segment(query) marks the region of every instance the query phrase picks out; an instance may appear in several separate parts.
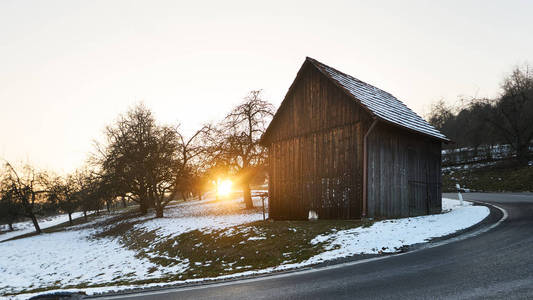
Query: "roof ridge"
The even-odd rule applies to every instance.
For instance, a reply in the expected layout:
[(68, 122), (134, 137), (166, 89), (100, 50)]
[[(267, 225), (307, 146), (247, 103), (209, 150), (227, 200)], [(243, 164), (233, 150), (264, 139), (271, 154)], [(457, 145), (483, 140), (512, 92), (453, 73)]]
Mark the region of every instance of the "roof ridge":
[(321, 71), (327, 77), (332, 80), (370, 111), (374, 115), (388, 122), (443, 140), (449, 141), (449, 139), (395, 96), (390, 93), (327, 65), (311, 57), (306, 57), (306, 61), (308, 61)]
[(373, 85), (363, 81), (351, 75), (341, 71), (335, 68), (321, 62), (315, 59), (310, 57), (305, 57), (307, 58), (305, 59), (318, 64), (321, 66), (329, 68), (341, 74), (359, 82), (366, 85), (378, 90), (391, 96), (399, 100), (399, 99), (390, 93)]

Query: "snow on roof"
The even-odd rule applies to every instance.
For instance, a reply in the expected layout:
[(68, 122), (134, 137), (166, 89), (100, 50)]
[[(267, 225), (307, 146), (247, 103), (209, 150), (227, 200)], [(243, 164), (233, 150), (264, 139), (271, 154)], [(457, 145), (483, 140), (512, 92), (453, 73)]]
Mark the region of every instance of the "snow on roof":
[(317, 61), (317, 60), (307, 57), (306, 60), (310, 62), (324, 74), (331, 79), (365, 107), (373, 114), (377, 117), (381, 119), (402, 127), (442, 140), (449, 141), (449, 139), (409, 108), (401, 101), (392, 95), (380, 89), (355, 78)]

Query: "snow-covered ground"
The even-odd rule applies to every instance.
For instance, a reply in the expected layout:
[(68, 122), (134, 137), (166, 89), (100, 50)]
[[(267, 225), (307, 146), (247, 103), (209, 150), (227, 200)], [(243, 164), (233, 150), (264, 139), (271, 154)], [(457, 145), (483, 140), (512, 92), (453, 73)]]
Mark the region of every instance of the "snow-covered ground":
[(310, 262), (320, 262), (336, 258), (351, 256), (357, 254), (367, 254), (390, 253), (398, 252), (403, 246), (426, 242), (431, 238), (445, 236), (466, 228), (480, 222), (489, 215), (489, 209), (484, 206), (472, 206), (470, 202), (465, 201), (463, 207), (458, 200), (443, 199), (443, 210), (448, 212), (442, 214), (399, 219), (379, 221), (366, 228), (359, 227), (354, 229), (342, 230), (331, 234), (318, 236), (311, 242), (316, 243), (327, 241), (327, 251), (311, 258)]
[[(11, 238), (33, 232), (36, 230), (31, 220), (22, 222), (14, 223), (13, 225), (14, 231), (7, 231), (9, 226), (5, 225), (0, 225), (0, 229), (4, 232), (0, 234), (0, 242)], [(69, 219), (68, 214), (61, 214), (61, 215), (39, 218), (38, 221), (40, 228), (43, 229), (51, 227), (68, 221)], [(72, 219), (77, 218), (82, 216), (84, 214), (81, 212), (77, 212), (72, 214)]]
[[(16, 293), (41, 287), (58, 287), (82, 284), (105, 284), (119, 279), (129, 281), (163, 277), (167, 274), (175, 274), (187, 269), (190, 264), (186, 259), (177, 264), (164, 267), (155, 265), (147, 259), (137, 256), (135, 252), (122, 247), (117, 239), (107, 238), (95, 239), (90, 237), (98, 230), (77, 226), (67, 231), (41, 235), (28, 238), (0, 243), (0, 294)], [(483, 220), (489, 213), (488, 208), (481, 206), (460, 206), (457, 200), (443, 199), (443, 214), (376, 222), (371, 227), (340, 230), (329, 234), (315, 237), (313, 243), (324, 242), (327, 250), (301, 263), (284, 264), (276, 267), (222, 276), (217, 279), (254, 274), (258, 274), (310, 265), (329, 260), (364, 253), (396, 252), (401, 246), (419, 243), (469, 227)], [(165, 213), (167, 217), (162, 219), (147, 218), (144, 222), (135, 225), (138, 229), (156, 230), (159, 237), (174, 236), (196, 229), (206, 231), (228, 227), (262, 219), (262, 213), (256, 210), (242, 214), (242, 199), (229, 200), (218, 202), (209, 197), (207, 200), (182, 203), (170, 207)], [(89, 293), (126, 289), (142, 286), (107, 286), (103, 287), (81, 289)], [(192, 279), (181, 282), (197, 282), (205, 279)], [(164, 283), (155, 283), (143, 286), (158, 286)], [(256, 206), (260, 205), (260, 200), (255, 199)], [(27, 298), (27, 294), (19, 297)]]
[[(252, 211), (242, 214), (242, 198), (238, 197), (234, 199), (223, 199), (218, 202), (214, 202), (214, 195), (207, 195), (206, 200), (181, 203), (170, 207), (165, 213), (165, 218), (155, 219), (135, 225), (134, 229), (142, 229), (146, 231), (156, 230), (158, 236), (173, 237), (183, 233), (198, 229), (203, 231), (207, 231), (225, 228), (241, 224), (262, 220), (262, 213), (256, 211)], [(261, 200), (257, 197), (253, 197), (255, 207), (261, 207)]]
[[(98, 229), (87, 229), (87, 226), (74, 226), (67, 231), (47, 234), (0, 243), (0, 295), (50, 286), (70, 286), (84, 283), (99, 284), (119, 280), (136, 280), (158, 278), (170, 273), (177, 274), (188, 267), (188, 261), (183, 261), (179, 264), (163, 267), (155, 265), (147, 259), (136, 257), (136, 252), (123, 248), (118, 240), (110, 238), (96, 239), (92, 238)], [(204, 231), (223, 228), (255, 221), (262, 219), (262, 213), (255, 211), (248, 213), (242, 213), (242, 199), (216, 201), (211, 197), (206, 200), (182, 203), (169, 207), (165, 212), (166, 218), (154, 219), (152, 214), (142, 218), (147, 220), (136, 227), (140, 229), (156, 230), (161, 237), (178, 235), (185, 232), (199, 229)], [(260, 199), (254, 199), (255, 205), (260, 206)], [(55, 224), (60, 223), (58, 217)]]

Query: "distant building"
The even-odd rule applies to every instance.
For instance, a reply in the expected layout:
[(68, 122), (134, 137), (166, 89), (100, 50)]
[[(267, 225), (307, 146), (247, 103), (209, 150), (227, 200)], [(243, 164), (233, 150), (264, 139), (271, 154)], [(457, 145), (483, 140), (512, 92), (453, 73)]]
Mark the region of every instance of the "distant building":
[(306, 58), (296, 77), (262, 139), (262, 144), (268, 147), (269, 181), (269, 212), (272, 219), (307, 219), (309, 215), (318, 214), (318, 218), (335, 219), (357, 219), (363, 217), (404, 217), (441, 212), (441, 143), (450, 140), (396, 98), (390, 94), (310, 58)]

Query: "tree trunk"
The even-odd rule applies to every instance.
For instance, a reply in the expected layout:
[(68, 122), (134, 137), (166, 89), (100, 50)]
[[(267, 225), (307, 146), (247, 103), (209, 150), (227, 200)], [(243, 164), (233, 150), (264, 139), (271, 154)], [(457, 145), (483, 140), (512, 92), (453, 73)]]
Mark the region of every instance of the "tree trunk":
[(140, 193), (139, 205), (140, 213), (144, 215), (145, 214), (147, 214), (148, 210), (148, 194), (146, 190), (142, 190), (144, 191)]
[(123, 208), (126, 208), (127, 207), (126, 198), (124, 197), (122, 197), (122, 202)]
[(142, 200), (141, 198), (140, 205), (140, 211), (142, 215), (147, 214), (148, 210), (147, 204), (146, 200)]
[(182, 192), (181, 193), (181, 194), (183, 201), (187, 201), (187, 197), (186, 193)]
[(31, 219), (35, 228), (37, 234), (41, 234), (42, 232), (38, 223), (36, 216), (32, 213), (30, 216)]
[(529, 148), (527, 144), (517, 145), (517, 158), (521, 166), (522, 165), (527, 165), (529, 160)]
[[(163, 211), (164, 207), (161, 202), (156, 202), (155, 205), (156, 214), (156, 218), (163, 218)], [(157, 201), (159, 200), (154, 200)]]
[(244, 183), (243, 186), (243, 195), (244, 201), (246, 205), (246, 208), (249, 209), (254, 207), (253, 202), (251, 195), (251, 190), (249, 184), (250, 183)]
[(106, 204), (107, 212), (110, 213), (110, 201), (106, 201)]
[(70, 211), (68, 214), (69, 218), (69, 223), (71, 227), (73, 224), (72, 218), (72, 214)]
[(83, 211), (84, 215), (84, 218), (86, 222), (87, 220), (87, 211), (85, 211), (87, 210)]
[(14, 223), (10, 223), (8, 224), (9, 228), (10, 231), (14, 231), (13, 224)]
[(155, 201), (153, 196), (150, 195), (152, 194), (149, 194), (147, 203), (147, 207), (149, 208), (152, 207), (150, 208), (155, 208)]

